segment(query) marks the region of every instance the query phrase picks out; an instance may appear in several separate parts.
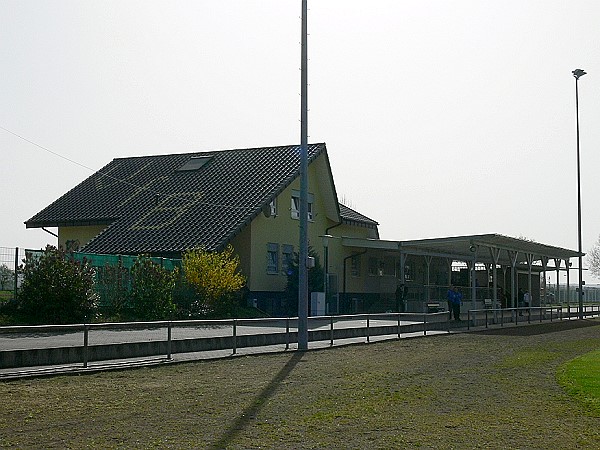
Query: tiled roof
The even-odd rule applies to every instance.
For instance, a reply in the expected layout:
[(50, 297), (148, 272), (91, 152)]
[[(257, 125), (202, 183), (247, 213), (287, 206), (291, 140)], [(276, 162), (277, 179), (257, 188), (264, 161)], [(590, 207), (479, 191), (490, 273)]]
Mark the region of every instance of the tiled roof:
[[(90, 252), (134, 254), (145, 253), (173, 253), (200, 246), (210, 249), (220, 249), (261, 211), (263, 206), (282, 191), (299, 175), (299, 146), (273, 147), (140, 157), (118, 158), (71, 190), (26, 222), (26, 227), (63, 226), (75, 226), (99, 224), (110, 224), (107, 229), (87, 244), (83, 250)], [(308, 145), (309, 163), (326, 151), (325, 143)], [(206, 164), (192, 161), (191, 167), (202, 166), (196, 170), (179, 170), (194, 157), (211, 157)]]
[(375, 221), (340, 203), (339, 205), (340, 209), (340, 215), (343, 221), (368, 225), (375, 227), (379, 225), (378, 222)]

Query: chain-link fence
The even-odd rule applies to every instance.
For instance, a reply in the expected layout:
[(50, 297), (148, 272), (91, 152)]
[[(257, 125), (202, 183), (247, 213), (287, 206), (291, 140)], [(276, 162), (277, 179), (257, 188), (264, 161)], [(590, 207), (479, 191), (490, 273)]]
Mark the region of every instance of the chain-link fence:
[(15, 298), (17, 289), (20, 285), (21, 279), (18, 272), (18, 267), (22, 262), (25, 257), (25, 249), (9, 247), (0, 247), (0, 304)]
[[(77, 252), (72, 255), (74, 259), (81, 262), (85, 261), (94, 268), (95, 280), (94, 288), (98, 297), (97, 305), (100, 314), (105, 317), (119, 313), (127, 318), (131, 306), (129, 299), (134, 281), (132, 270), (139, 258), (138, 256), (124, 255), (96, 254)], [(173, 293), (174, 301), (179, 309), (192, 302), (195, 297), (192, 289), (186, 289), (183, 279), (179, 277)], [(171, 272), (181, 268), (181, 259), (173, 259), (157, 257), (148, 257), (147, 259), (160, 268)]]

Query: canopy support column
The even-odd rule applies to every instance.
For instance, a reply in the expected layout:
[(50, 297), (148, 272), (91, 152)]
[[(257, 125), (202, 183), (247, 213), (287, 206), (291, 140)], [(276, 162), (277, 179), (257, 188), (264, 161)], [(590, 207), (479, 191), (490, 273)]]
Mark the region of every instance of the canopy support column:
[(533, 301), (532, 280), (532, 266), (534, 258), (534, 256), (531, 252), (526, 254), (528, 269), (528, 282), (529, 302), (529, 306), (533, 306)]
[(543, 270), (543, 281), (544, 279), (543, 286), (544, 290), (543, 291), (543, 297), (540, 301), (540, 307), (542, 304), (542, 300), (544, 307), (547, 303), (547, 267), (549, 258), (545, 256), (542, 256), (541, 259)]
[(431, 262), (433, 257), (428, 255), (427, 254), (424, 258), (426, 263), (426, 293), (425, 291), (426, 297), (426, 302), (428, 302), (431, 300), (430, 295), (430, 270)]
[(560, 278), (560, 268), (562, 260), (561, 258), (555, 258), (554, 260), (556, 271), (556, 296), (555, 300), (557, 304), (561, 304), (560, 291), (560, 284), (559, 280)]
[(496, 248), (490, 248), (489, 249), (492, 260), (492, 267), (493, 289), (493, 299), (494, 305), (497, 305), (498, 298), (497, 291), (498, 293), (497, 274), (497, 266), (499, 259), (500, 253), (500, 249)]
[(513, 251), (507, 250), (508, 255), (510, 259), (511, 265), (511, 307), (514, 308), (516, 304), (516, 288), (517, 290), (516, 281), (516, 267), (519, 251)]
[(570, 309), (570, 266), (571, 264), (569, 260), (571, 258), (566, 258), (565, 261), (567, 278), (566, 281), (566, 297), (567, 303)]

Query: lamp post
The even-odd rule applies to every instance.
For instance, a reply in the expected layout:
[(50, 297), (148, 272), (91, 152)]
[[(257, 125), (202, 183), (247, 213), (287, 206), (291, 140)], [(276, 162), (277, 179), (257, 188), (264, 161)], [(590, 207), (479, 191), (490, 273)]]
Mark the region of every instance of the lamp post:
[(307, 67), (308, 63), (307, 50), (307, 0), (302, 0), (301, 31), (301, 131), (300, 166), (300, 214), (299, 247), (299, 276), (298, 321), (298, 351), (304, 351), (308, 349), (308, 232), (308, 88)]
[(583, 272), (582, 253), (581, 209), (581, 194), (580, 171), (580, 149), (579, 118), (578, 95), (578, 79), (587, 73), (581, 69), (577, 69), (571, 72), (575, 79), (576, 109), (577, 142), (577, 186), (578, 208), (578, 279), (579, 277), (578, 286), (579, 318), (583, 319), (584, 316), (583, 311), (583, 283), (582, 276)]

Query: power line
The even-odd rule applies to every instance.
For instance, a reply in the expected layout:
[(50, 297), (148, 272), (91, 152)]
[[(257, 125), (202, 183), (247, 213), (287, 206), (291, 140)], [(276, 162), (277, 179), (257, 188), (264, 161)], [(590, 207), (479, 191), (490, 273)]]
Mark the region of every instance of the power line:
[(37, 143), (16, 133), (1, 126), (0, 125), (0, 129), (1, 129), (24, 141), (41, 149), (51, 154), (67, 161), (81, 167), (86, 169), (94, 173), (97, 173), (118, 182), (129, 185), (136, 188), (147, 190), (155, 194), (160, 195), (161, 193), (148, 188), (137, 185), (122, 179), (117, 178), (105, 173), (93, 169), (83, 164), (64, 156)]
[[(98, 170), (98, 171), (83, 164), (62, 155), (56, 152), (4, 127), (0, 125), (0, 129), (24, 141), (49, 153), (62, 159), (95, 173), (113, 180), (114, 181), (128, 185), (132, 187), (147, 191), (155, 194), (158, 203), (159, 197), (165, 195), (164, 193), (118, 178)], [(202, 205), (233, 209), (247, 209), (247, 207), (226, 205), (204, 202), (198, 202)]]
[(43, 146), (14, 132), (5, 128), (0, 125), (0, 129), (1, 129), (17, 137), (22, 140), (31, 144), (45, 151), (63, 159), (93, 172), (95, 172), (95, 170), (85, 165), (66, 157)]

